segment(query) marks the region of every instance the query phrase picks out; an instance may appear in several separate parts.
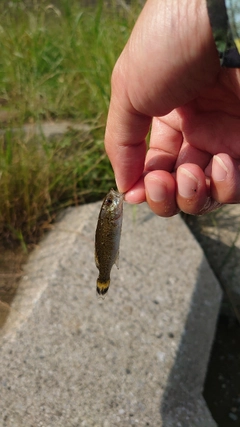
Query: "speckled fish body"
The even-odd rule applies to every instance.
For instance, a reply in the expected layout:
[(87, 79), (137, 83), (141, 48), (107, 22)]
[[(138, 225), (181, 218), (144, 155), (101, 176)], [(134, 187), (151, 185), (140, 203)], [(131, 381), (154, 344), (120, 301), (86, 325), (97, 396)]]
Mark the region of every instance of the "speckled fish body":
[(123, 203), (124, 195), (112, 189), (111, 189), (103, 201), (98, 220), (95, 238), (95, 259), (96, 265), (99, 270), (99, 276), (97, 280), (97, 292), (100, 296), (104, 296), (107, 292), (110, 284), (110, 275), (112, 267), (114, 263), (118, 266), (119, 249), (121, 233), (123, 213)]

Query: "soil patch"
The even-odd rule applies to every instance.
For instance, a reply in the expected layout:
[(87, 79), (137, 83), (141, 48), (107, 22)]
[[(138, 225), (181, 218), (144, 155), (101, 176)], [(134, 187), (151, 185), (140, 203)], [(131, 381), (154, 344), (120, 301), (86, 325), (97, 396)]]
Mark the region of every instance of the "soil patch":
[(9, 313), (12, 300), (13, 300), (18, 287), (19, 281), (23, 274), (23, 264), (27, 261), (28, 255), (21, 247), (17, 246), (11, 249), (7, 248), (0, 244), (0, 327), (3, 325)]

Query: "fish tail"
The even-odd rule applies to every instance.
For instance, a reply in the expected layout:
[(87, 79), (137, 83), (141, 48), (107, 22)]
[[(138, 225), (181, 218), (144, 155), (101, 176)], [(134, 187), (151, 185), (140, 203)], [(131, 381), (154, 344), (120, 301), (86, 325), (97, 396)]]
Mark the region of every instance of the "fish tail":
[(104, 281), (100, 281), (98, 278), (97, 283), (97, 288), (96, 286), (97, 294), (100, 296), (104, 296), (107, 292), (110, 285), (110, 280)]

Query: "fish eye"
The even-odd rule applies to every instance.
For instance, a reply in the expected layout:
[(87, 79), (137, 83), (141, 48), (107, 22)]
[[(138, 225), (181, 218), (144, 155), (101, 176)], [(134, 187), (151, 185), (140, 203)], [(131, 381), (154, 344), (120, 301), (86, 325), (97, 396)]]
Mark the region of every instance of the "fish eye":
[(108, 205), (111, 205), (113, 201), (111, 200), (113, 199), (108, 198), (106, 201)]

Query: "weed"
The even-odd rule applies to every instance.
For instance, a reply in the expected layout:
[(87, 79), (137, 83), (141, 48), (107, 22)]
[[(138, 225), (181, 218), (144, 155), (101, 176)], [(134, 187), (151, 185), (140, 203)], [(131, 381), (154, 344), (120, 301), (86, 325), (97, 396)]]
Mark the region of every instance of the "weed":
[(104, 151), (102, 139), (97, 136), (102, 130), (90, 125), (81, 131), (70, 131), (62, 138), (57, 137), (45, 141), (42, 136), (29, 141), (25, 140), (22, 134), (14, 133), (2, 136), (0, 140), (0, 164), (1, 176), (0, 181), (1, 185), (0, 202), (0, 234), (6, 240), (18, 240), (23, 247), (25, 239), (28, 243), (33, 243), (38, 240), (42, 232), (54, 219), (59, 210), (68, 206), (95, 200), (103, 196), (107, 189), (113, 185), (113, 174), (110, 169), (109, 162)]
[(58, 6), (49, 5), (44, 1), (36, 2), (36, 6), (28, 7), (21, 1), (9, 2), (7, 7), (0, 6), (1, 25), (0, 30), (1, 55), (0, 62), (0, 97), (6, 101), (8, 106), (15, 109), (18, 113), (18, 120), (22, 122), (30, 119), (34, 120), (64, 117), (83, 119), (102, 116), (105, 120), (109, 99), (110, 90), (109, 85), (111, 72), (114, 64), (129, 35), (137, 13), (132, 13), (136, 8), (136, 1), (131, 7), (121, 7), (118, 2), (114, 2), (110, 5), (100, 0), (92, 7), (81, 7), (78, 1), (69, 2), (61, 0)]
[[(1, 55), (0, 60), (0, 110), (10, 114), (6, 130), (0, 134), (0, 233), (3, 241), (8, 243), (16, 241), (26, 250), (26, 244), (37, 242), (43, 231), (55, 218), (58, 211), (64, 207), (96, 200), (103, 196), (114, 183), (112, 170), (104, 152), (103, 137), (110, 92), (110, 77), (113, 66), (128, 37), (139, 9), (139, 4), (137, 0), (129, 6), (122, 2), (107, 3), (101, 0), (97, 1), (91, 6), (82, 6), (79, 1), (60, 0), (54, 4), (44, 1), (16, 1), (2, 2), (0, 6), (1, 25), (0, 30)], [(65, 135), (47, 140), (41, 135), (29, 140), (23, 132), (16, 130), (27, 121), (41, 123), (42, 120), (60, 119), (66, 117), (87, 124), (81, 132), (70, 131)]]

